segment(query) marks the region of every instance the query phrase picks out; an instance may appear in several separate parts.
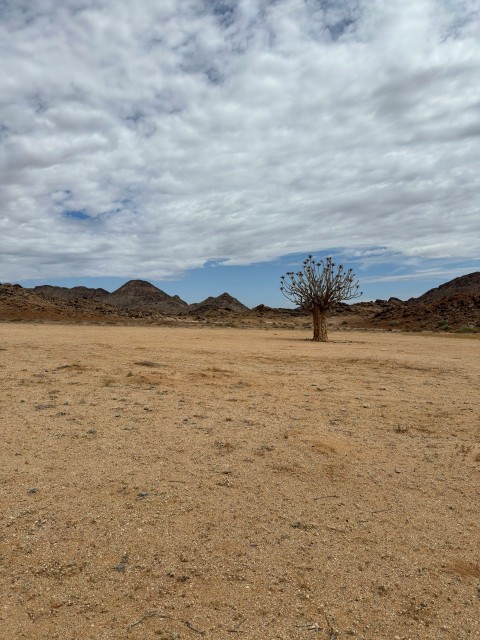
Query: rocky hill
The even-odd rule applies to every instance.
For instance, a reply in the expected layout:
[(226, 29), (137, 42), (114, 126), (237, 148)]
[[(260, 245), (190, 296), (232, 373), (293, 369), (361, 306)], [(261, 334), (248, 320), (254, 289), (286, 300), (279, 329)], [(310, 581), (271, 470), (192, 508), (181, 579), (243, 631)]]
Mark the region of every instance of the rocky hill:
[(419, 297), (412, 299), (406, 302), (416, 304), (420, 303), (425, 304), (448, 298), (457, 298), (458, 296), (467, 297), (470, 295), (476, 295), (480, 294), (480, 272), (475, 272), (454, 279), (443, 284), (436, 288), (431, 289)]
[[(260, 305), (251, 310), (227, 292), (190, 305), (177, 296), (171, 296), (148, 282), (141, 280), (131, 280), (112, 293), (102, 289), (90, 289), (86, 287), (67, 288), (44, 285), (29, 289), (16, 285), (0, 284), (0, 320), (59, 320), (69, 322), (169, 322), (226, 321), (241, 325), (307, 326), (310, 321), (309, 312), (292, 309), (277, 309)], [(457, 278), (406, 302), (393, 298), (353, 304), (338, 304), (329, 315), (335, 326), (345, 329), (354, 328), (366, 329), (370, 328), (406, 330), (447, 330), (480, 331), (480, 273), (476, 272)]]
[(61, 300), (82, 303), (87, 300), (100, 302), (118, 309), (143, 310), (149, 310), (175, 314), (185, 310), (189, 305), (178, 296), (171, 296), (147, 281), (139, 280), (130, 280), (112, 293), (100, 288), (91, 288), (80, 286), (70, 288), (47, 285), (35, 286), (32, 291), (43, 298), (53, 301)]
[(61, 299), (68, 300), (83, 299), (104, 301), (111, 295), (108, 291), (102, 288), (90, 288), (83, 286), (77, 286), (71, 288), (47, 285), (42, 285), (32, 288), (34, 293), (43, 297), (51, 299)]
[(209, 317), (219, 315), (244, 313), (248, 308), (226, 292), (218, 297), (210, 297), (200, 303), (189, 305), (177, 295), (171, 296), (148, 282), (140, 280), (131, 280), (112, 293), (105, 290), (82, 287), (67, 288), (44, 285), (29, 289), (17, 284), (0, 284), (0, 320), (29, 320), (38, 319), (42, 320), (91, 321), (160, 321), (166, 317), (186, 317), (191, 314), (195, 316)]
[(390, 327), (397, 326), (402, 329), (415, 330), (476, 330), (480, 329), (480, 271), (453, 279), (436, 288), (430, 290), (417, 298), (412, 298), (403, 303), (392, 305), (388, 304), (371, 318), (373, 323), (383, 327)]
[(177, 313), (185, 310), (189, 305), (178, 296), (171, 296), (147, 281), (139, 280), (130, 280), (108, 296), (108, 303), (114, 306), (124, 308), (149, 309), (153, 309), (170, 313)]
[(202, 302), (189, 305), (188, 312), (197, 315), (208, 315), (216, 313), (244, 313), (250, 310), (235, 298), (226, 292), (216, 297), (209, 297)]
[(56, 297), (48, 292), (42, 292), (38, 293), (34, 290), (22, 287), (16, 284), (0, 284), (0, 320), (25, 321), (35, 320), (72, 321), (103, 321), (109, 318), (119, 316), (116, 309), (100, 302), (86, 298), (71, 298), (67, 295), (62, 294)]

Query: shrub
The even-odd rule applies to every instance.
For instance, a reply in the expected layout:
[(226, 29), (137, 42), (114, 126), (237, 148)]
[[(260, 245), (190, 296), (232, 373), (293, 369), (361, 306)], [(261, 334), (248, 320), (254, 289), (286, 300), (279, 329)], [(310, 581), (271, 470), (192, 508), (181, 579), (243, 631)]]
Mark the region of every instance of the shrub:
[(457, 332), (464, 333), (477, 333), (479, 330), (480, 329), (476, 327), (471, 325), (462, 325), (457, 331)]

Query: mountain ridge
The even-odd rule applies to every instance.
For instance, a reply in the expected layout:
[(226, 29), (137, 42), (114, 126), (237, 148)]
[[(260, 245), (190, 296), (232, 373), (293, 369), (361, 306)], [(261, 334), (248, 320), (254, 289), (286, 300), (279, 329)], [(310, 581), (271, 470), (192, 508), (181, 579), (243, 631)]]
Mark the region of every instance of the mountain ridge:
[[(50, 285), (40, 285), (29, 289), (17, 284), (0, 284), (0, 320), (32, 320), (36, 319), (97, 322), (145, 322), (182, 321), (229, 322), (233, 321), (239, 325), (243, 322), (281, 326), (310, 321), (308, 312), (295, 309), (280, 309), (259, 305), (252, 310), (225, 291), (218, 296), (211, 296), (200, 302), (188, 304), (177, 295), (170, 295), (147, 281), (137, 279), (128, 281), (111, 293), (102, 288), (76, 287), (69, 288)], [(406, 330), (465, 330), (478, 331), (480, 327), (480, 272), (474, 272), (453, 279), (414, 298), (404, 301), (391, 297), (387, 300), (336, 305), (330, 315), (331, 319), (338, 318), (337, 325), (347, 328), (376, 328), (390, 330), (394, 327)]]
[(82, 304), (82, 301), (99, 302), (115, 308), (126, 310), (151, 310), (173, 314), (194, 313), (200, 315), (221, 310), (225, 312), (237, 312), (248, 311), (248, 307), (226, 292), (216, 296), (211, 296), (197, 303), (189, 304), (177, 295), (168, 294), (151, 283), (140, 278), (127, 281), (111, 293), (102, 288), (91, 288), (83, 286), (76, 286), (71, 288), (52, 285), (39, 285), (32, 288), (22, 287), (18, 285), (8, 285), (17, 289), (21, 289), (25, 292), (30, 292), (38, 297), (52, 302), (61, 301)]
[(35, 293), (46, 297), (67, 299), (84, 298), (94, 300), (102, 300), (109, 296), (110, 292), (102, 288), (91, 288), (83, 286), (77, 286), (69, 288), (51, 285), (40, 285), (30, 289)]

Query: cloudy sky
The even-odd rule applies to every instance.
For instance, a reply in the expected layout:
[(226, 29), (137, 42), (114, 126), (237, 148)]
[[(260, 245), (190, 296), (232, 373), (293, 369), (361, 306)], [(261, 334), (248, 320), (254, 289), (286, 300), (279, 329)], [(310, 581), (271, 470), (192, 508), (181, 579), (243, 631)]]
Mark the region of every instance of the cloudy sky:
[(480, 269), (480, 0), (95, 0), (0, 0), (0, 281), (102, 285), (113, 289), (128, 278), (143, 277), (191, 300), (228, 290), (250, 304), (279, 302), (278, 277), (308, 253), (337, 255), (358, 273), (367, 297), (414, 295), (458, 275)]

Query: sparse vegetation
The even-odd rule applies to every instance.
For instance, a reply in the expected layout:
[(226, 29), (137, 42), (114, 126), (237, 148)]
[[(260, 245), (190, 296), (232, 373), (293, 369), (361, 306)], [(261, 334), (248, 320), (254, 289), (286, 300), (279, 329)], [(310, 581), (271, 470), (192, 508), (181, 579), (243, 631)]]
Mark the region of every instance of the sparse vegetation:
[(479, 328), (469, 325), (462, 325), (457, 331), (460, 333), (475, 333), (479, 332)]
[(406, 425), (398, 424), (395, 427), (394, 431), (397, 433), (404, 434), (408, 432), (408, 428)]

